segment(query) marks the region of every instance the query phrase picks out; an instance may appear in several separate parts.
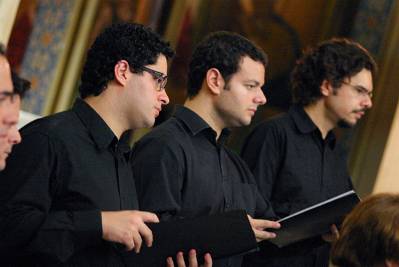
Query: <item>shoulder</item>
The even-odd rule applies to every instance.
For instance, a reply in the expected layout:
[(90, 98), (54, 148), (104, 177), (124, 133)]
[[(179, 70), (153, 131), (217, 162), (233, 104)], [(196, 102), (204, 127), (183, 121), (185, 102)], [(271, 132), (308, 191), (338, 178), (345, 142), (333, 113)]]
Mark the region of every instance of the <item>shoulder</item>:
[(173, 117), (163, 123), (153, 129), (148, 133), (141, 138), (134, 144), (133, 153), (133, 157), (137, 157), (139, 155), (143, 153), (161, 154), (168, 153), (179, 153), (184, 147), (184, 140), (190, 137), (181, 124)]
[(63, 139), (66, 133), (77, 133), (83, 129), (82, 125), (75, 113), (69, 110), (69, 111), (62, 112), (58, 113), (35, 120), (25, 126), (20, 130), (22, 138), (30, 136), (45, 136), (51, 139)]
[(283, 114), (280, 114), (276, 116), (262, 122), (256, 126), (250, 133), (246, 139), (246, 143), (253, 142), (258, 144), (266, 142), (269, 138), (276, 139), (280, 139), (286, 137), (286, 132), (293, 128), (293, 124), (290, 116), (286, 113)]

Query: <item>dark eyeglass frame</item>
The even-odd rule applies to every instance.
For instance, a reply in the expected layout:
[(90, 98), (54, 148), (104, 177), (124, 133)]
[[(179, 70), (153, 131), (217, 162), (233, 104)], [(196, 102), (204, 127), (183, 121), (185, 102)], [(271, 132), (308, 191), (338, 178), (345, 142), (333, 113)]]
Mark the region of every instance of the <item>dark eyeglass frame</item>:
[(158, 91), (161, 91), (165, 89), (167, 82), (167, 80), (168, 76), (163, 74), (163, 73), (152, 69), (144, 66), (143, 66), (139, 68), (139, 69), (147, 72), (152, 75), (152, 76), (157, 83), (158, 83), (159, 87), (158, 86)]
[(368, 91), (367, 89), (362, 86), (357, 85), (353, 85), (347, 82), (343, 82), (345, 81), (341, 82), (346, 85), (347, 85), (355, 90), (359, 95), (364, 96), (368, 96), (371, 100), (373, 97), (373, 93), (372, 91)]
[(0, 103), (2, 103), (6, 101), (8, 99), (10, 99), (10, 102), (13, 103), (14, 103), (16, 95), (17, 97), (18, 95), (18, 93), (9, 91), (3, 91), (1, 92), (0, 93)]

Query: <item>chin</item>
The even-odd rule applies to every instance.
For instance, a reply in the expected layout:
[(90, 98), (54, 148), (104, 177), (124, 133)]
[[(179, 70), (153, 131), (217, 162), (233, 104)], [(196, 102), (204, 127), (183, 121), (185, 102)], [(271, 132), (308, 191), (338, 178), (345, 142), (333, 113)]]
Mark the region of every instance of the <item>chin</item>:
[(153, 120), (149, 120), (147, 121), (145, 126), (143, 127), (146, 128), (150, 128), (154, 126), (155, 122), (155, 118), (151, 119)]
[(342, 119), (339, 122), (338, 120), (337, 126), (341, 128), (351, 128), (355, 126), (356, 124), (356, 122), (352, 122)]
[(252, 116), (248, 118), (243, 118), (240, 122), (241, 125), (239, 126), (246, 126), (250, 125), (252, 120)]
[(1, 159), (0, 162), (0, 171), (4, 170), (6, 166), (5, 160), (3, 159)]

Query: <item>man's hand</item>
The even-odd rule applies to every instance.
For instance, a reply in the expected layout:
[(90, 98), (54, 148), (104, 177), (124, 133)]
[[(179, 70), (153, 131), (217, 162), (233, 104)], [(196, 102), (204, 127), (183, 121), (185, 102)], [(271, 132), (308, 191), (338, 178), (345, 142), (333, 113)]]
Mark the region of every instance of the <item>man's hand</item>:
[(339, 237), (339, 232), (337, 227), (334, 223), (330, 228), (330, 233), (322, 235), (322, 239), (327, 242), (330, 243), (337, 241)]
[(152, 232), (144, 222), (160, 222), (155, 214), (149, 212), (135, 211), (117, 211), (115, 212), (101, 212), (102, 221), (103, 239), (108, 241), (120, 243), (126, 246), (126, 250), (130, 250), (134, 249), (137, 254), (140, 250), (143, 238), (148, 247), (152, 247), (153, 237)]
[(257, 242), (263, 241), (264, 240), (271, 239), (276, 237), (275, 233), (265, 231), (264, 229), (270, 228), (275, 229), (279, 229), (281, 225), (277, 222), (272, 221), (268, 220), (258, 219), (254, 219), (250, 216), (248, 214), (248, 218), (251, 226), (255, 235)]
[[(198, 267), (198, 265), (196, 251), (193, 249), (189, 251), (188, 267)], [(182, 252), (178, 252), (176, 256), (177, 267), (186, 267), (186, 264), (184, 260), (183, 254)], [(200, 266), (202, 267), (212, 267), (212, 259), (209, 253), (204, 254), (204, 264)], [(172, 258), (168, 256), (167, 261), (167, 267), (174, 267), (174, 263)]]

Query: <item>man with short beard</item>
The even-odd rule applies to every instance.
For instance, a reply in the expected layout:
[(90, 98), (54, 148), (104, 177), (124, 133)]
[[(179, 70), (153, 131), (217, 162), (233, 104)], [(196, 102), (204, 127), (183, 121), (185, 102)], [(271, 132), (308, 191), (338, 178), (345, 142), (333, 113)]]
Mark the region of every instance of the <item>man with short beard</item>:
[(142, 245), (152, 246), (153, 234), (146, 224), (159, 221), (155, 214), (140, 211), (129, 161), (130, 151), (127, 140), (130, 130), (152, 126), (161, 108), (170, 101), (164, 89), (167, 78), (167, 60), (175, 54), (168, 44), (149, 28), (133, 23), (113, 24), (100, 34), (89, 49), (81, 78), (80, 95), (70, 110), (45, 117), (30, 123), (21, 130), (22, 141), (14, 150), (7, 162), (7, 167), (0, 175), (0, 261), (5, 261), (12, 266), (125, 266), (121, 251), (132, 250), (138, 253)]
[[(354, 126), (357, 122), (372, 105), (373, 76), (376, 70), (375, 62), (367, 51), (357, 43), (346, 39), (332, 39), (307, 50), (297, 63), (292, 74), (294, 104), (287, 113), (265, 122), (256, 127), (246, 140), (242, 150), (242, 155), (254, 174), (263, 197), (271, 202), (275, 214), (281, 218), (349, 190), (353, 188), (346, 164), (347, 154), (337, 141), (332, 130), (339, 126)], [(317, 237), (280, 249), (270, 244), (263, 244), (261, 252), (250, 255), (245, 260), (244, 266), (271, 266), (275, 267), (290, 266), (317, 267), (328, 266), (329, 245), (323, 238)]]

